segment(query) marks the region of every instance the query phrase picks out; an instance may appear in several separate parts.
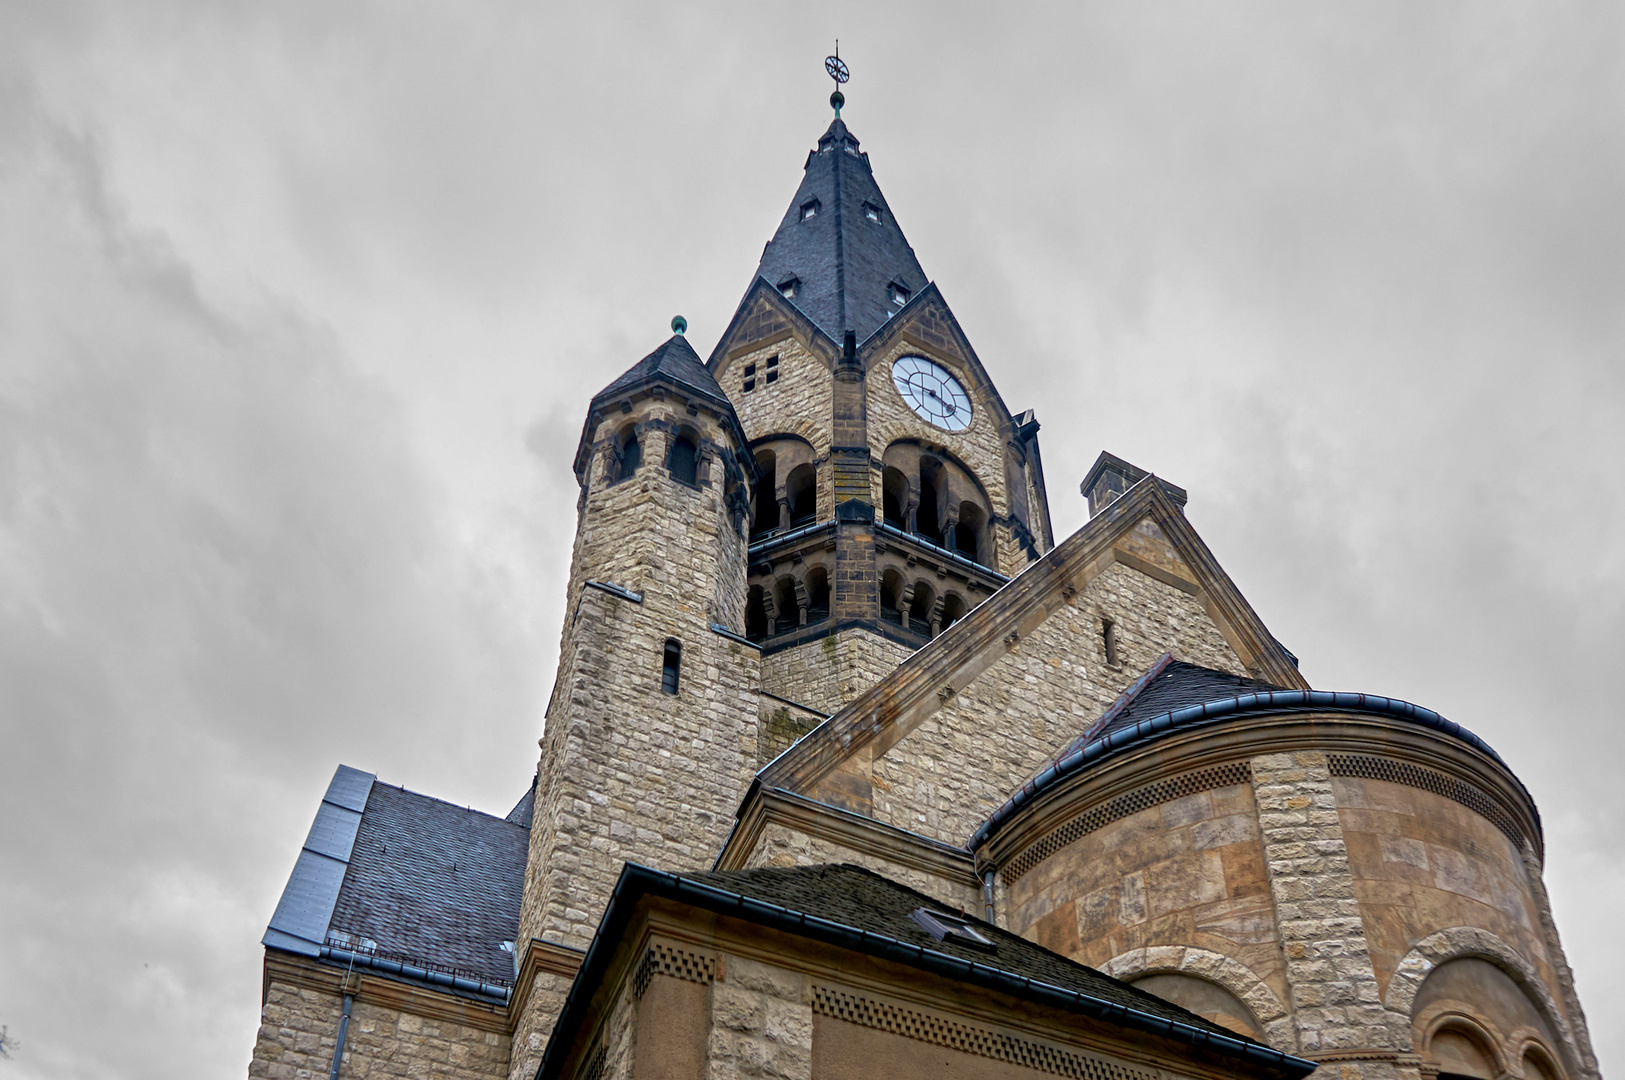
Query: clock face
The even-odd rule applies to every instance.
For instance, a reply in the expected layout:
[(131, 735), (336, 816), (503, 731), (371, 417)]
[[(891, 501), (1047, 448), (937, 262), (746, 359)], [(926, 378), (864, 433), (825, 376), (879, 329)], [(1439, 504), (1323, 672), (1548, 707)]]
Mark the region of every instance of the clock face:
[(893, 376), (896, 387), (906, 402), (923, 418), (934, 425), (950, 431), (962, 431), (968, 427), (972, 418), (972, 407), (967, 393), (955, 377), (939, 364), (919, 356), (904, 356), (893, 364)]

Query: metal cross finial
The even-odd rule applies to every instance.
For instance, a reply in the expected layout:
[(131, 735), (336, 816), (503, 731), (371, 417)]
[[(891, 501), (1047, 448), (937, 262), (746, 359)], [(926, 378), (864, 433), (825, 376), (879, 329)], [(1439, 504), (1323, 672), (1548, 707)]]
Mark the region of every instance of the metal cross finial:
[(840, 59), (837, 38), (835, 54), (826, 58), (825, 65), (826, 71), (836, 84), (836, 88), (830, 99), (831, 104), (835, 110), (836, 118), (840, 118), (840, 111), (845, 101), (844, 95), (839, 87), (849, 81), (850, 75), (848, 66)]

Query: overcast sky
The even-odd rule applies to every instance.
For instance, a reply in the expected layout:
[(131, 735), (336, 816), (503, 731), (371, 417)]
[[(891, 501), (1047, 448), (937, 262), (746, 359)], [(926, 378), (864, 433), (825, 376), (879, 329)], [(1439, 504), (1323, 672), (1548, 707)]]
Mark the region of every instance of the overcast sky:
[(1078, 480), (1103, 448), (1190, 489), (1189, 518), (1316, 687), (1390, 694), (1430, 706), (1484, 736), (1521, 776), (1543, 811), (1552, 902), (1605, 1070), (1625, 1068), (1625, 834), (1619, 677), (1625, 630), (1625, 12), (1620, 3), (1261, 5), (593, 5), (0, 0), (0, 1020), (21, 1045), (0, 1077), (241, 1077), (257, 1027), (263, 930), (336, 763), (421, 791), (503, 814), (527, 787), (554, 667), (575, 501), (570, 459), (589, 395), (662, 341), (679, 311), (703, 354), (722, 332), (829, 116), (821, 62), (837, 35), (853, 73), (846, 116), (927, 273), (938, 283), (1013, 411), (1036, 407), (1057, 534), (1085, 521)]

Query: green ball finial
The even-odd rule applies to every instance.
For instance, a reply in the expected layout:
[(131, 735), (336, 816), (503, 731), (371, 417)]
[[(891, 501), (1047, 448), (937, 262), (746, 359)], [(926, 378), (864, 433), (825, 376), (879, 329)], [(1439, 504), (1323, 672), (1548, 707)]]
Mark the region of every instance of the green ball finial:
[(676, 315), (671, 321), (671, 329), (675, 334), (680, 336), (685, 334), (688, 325), (686, 319), (680, 315)]
[(830, 103), (834, 109), (836, 118), (840, 118), (840, 112), (845, 103), (845, 99), (844, 95), (840, 90), (836, 90), (830, 97)]

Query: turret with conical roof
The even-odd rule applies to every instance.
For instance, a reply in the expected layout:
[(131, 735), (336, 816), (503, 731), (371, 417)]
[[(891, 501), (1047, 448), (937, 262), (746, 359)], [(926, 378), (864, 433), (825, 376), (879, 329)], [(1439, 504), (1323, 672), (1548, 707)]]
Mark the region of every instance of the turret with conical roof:
[(757, 766), (758, 651), (742, 639), (749, 498), (756, 470), (736, 411), (685, 337), (678, 332), (593, 396), (574, 462), (580, 497), (558, 672), (546, 717), (519, 937), (582, 949), (589, 941), (621, 867), (627, 860), (680, 868), (703, 867), (719, 846), (738, 801)]

